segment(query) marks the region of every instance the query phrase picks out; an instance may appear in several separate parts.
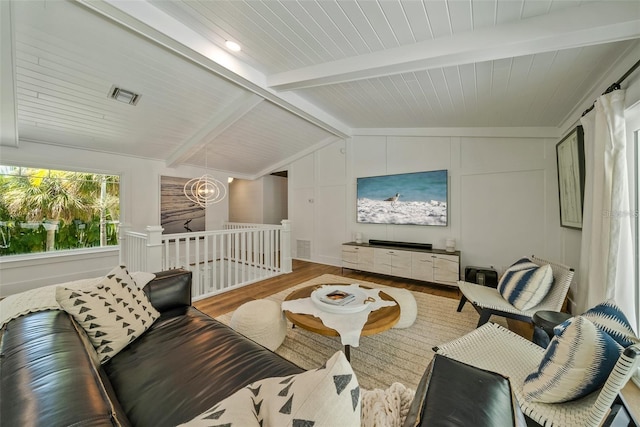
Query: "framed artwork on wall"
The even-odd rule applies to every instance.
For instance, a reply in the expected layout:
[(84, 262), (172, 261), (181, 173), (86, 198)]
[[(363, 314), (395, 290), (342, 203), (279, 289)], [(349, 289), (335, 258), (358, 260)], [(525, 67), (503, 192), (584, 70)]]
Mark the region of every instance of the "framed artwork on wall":
[(581, 125), (574, 129), (556, 145), (558, 180), (560, 216), (560, 225), (567, 228), (582, 229), (585, 173), (584, 138), (583, 129)]
[(205, 208), (195, 203), (187, 198), (184, 192), (184, 186), (190, 179), (166, 176), (160, 176), (160, 221), (161, 225), (164, 229), (163, 234), (167, 234), (191, 232), (205, 231)]

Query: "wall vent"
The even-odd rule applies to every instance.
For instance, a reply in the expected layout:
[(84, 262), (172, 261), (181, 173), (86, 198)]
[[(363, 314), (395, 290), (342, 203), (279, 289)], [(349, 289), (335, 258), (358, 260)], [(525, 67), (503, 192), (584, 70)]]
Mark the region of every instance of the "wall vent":
[(296, 257), (299, 259), (311, 259), (311, 242), (308, 240), (296, 240)]

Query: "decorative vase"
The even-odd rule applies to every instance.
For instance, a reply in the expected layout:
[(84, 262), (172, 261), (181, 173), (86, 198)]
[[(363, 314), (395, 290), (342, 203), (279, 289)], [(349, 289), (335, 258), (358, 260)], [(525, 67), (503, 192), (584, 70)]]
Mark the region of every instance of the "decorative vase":
[(446, 251), (449, 252), (455, 252), (455, 239), (449, 238), (447, 239), (446, 240)]

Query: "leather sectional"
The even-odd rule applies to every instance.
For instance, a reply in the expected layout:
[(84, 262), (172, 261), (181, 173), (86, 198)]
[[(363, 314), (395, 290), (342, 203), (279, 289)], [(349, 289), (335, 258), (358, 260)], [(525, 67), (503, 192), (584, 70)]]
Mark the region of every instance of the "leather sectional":
[(270, 377), (301, 373), (302, 369), (241, 335), (191, 306), (191, 273), (182, 269), (159, 273), (144, 289), (152, 304), (162, 314), (150, 329), (105, 364), (100, 365), (92, 346), (67, 314), (60, 309), (27, 314), (11, 321), (4, 327), (0, 349), (0, 426), (173, 426), (190, 420), (251, 382)]
[[(27, 314), (9, 321), (1, 331), (0, 354), (0, 426), (173, 426), (190, 421), (248, 384), (267, 378), (287, 376), (304, 372), (299, 367), (197, 310), (191, 304), (191, 273), (183, 270), (160, 272), (143, 289), (160, 316), (147, 331), (104, 364), (100, 364), (98, 356), (83, 330), (63, 310), (49, 310)], [(520, 425), (521, 415), (504, 381), (488, 382), (483, 378), (489, 374), (454, 362), (441, 361), (430, 366), (422, 380), (404, 426), (464, 425), (493, 426), (495, 420), (512, 420), (503, 425)], [(478, 383), (475, 389), (466, 390), (469, 381)]]

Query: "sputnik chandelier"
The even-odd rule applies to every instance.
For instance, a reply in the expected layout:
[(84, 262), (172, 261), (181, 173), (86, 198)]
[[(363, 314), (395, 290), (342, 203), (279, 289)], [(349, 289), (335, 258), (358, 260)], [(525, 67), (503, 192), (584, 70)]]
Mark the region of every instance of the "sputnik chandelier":
[(189, 200), (203, 207), (209, 206), (223, 200), (226, 195), (226, 188), (224, 184), (206, 173), (200, 177), (191, 179), (184, 185), (184, 193)]
[[(186, 197), (191, 201), (203, 207), (209, 206), (223, 200), (226, 195), (226, 186), (220, 181), (205, 173), (205, 174), (198, 178), (194, 178), (186, 182), (183, 190)], [(208, 166), (208, 150), (205, 145), (205, 170)]]

